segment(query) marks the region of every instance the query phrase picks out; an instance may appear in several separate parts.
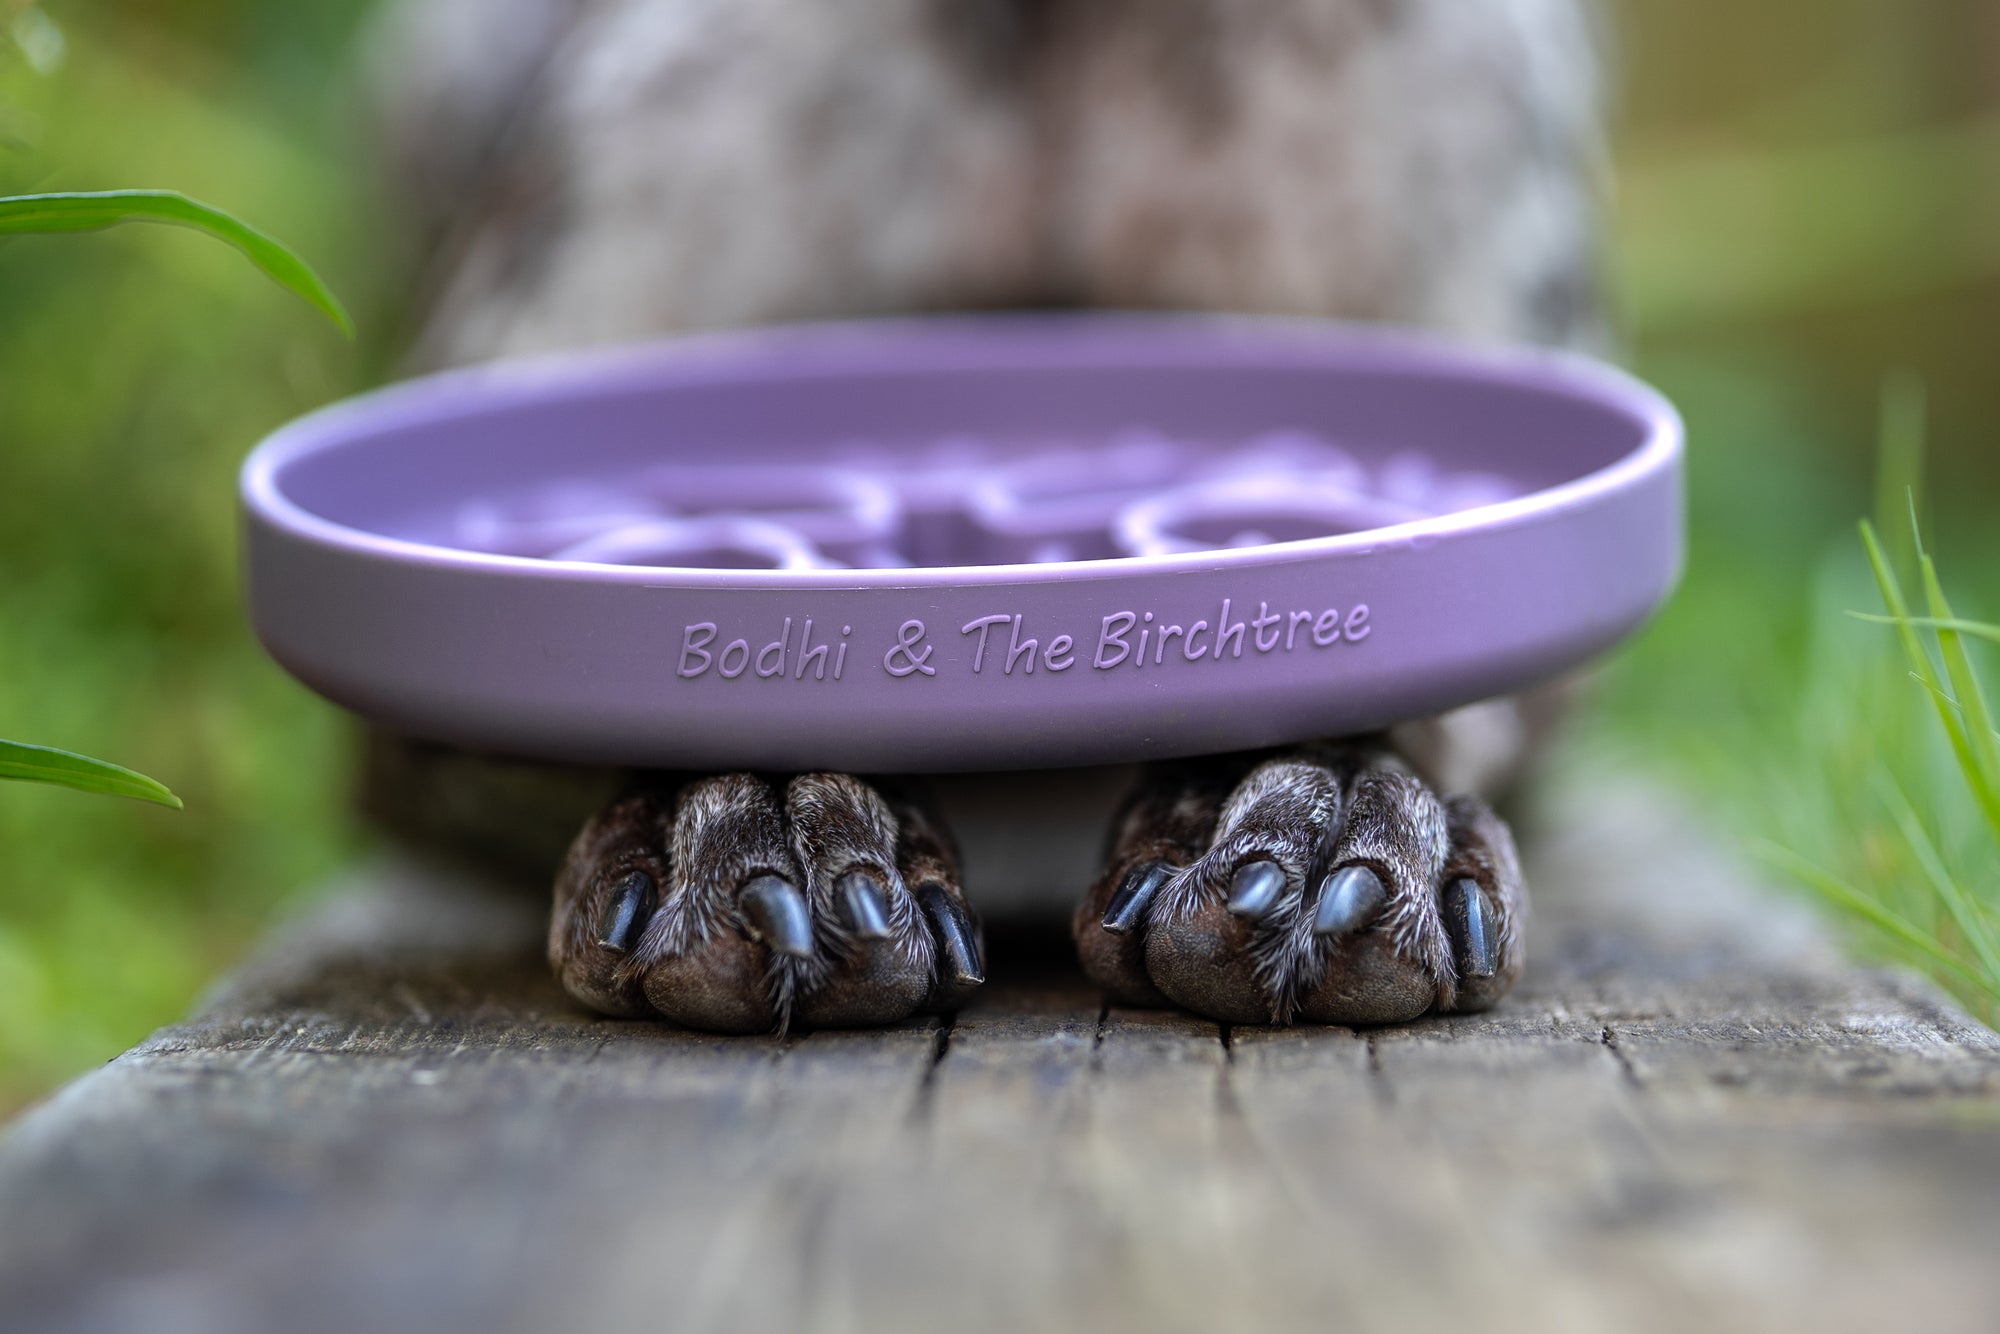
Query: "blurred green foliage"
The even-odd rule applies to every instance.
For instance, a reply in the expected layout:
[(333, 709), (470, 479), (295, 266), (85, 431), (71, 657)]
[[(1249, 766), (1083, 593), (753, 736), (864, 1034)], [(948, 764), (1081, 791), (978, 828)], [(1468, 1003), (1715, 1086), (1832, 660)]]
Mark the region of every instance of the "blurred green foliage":
[[(1659, 620), (1601, 674), (1591, 712), (1580, 721), (1579, 749), (1675, 776), (1721, 828), (1732, 832), (1775, 881), (1815, 892), (1860, 949), (1931, 973), (1989, 1024), (2000, 1018), (2000, 976), (1983, 960), (1950, 897), (1962, 898), (1975, 920), (2000, 930), (2000, 835), (1940, 724), (1934, 685), (1956, 695), (1940, 671), (1920, 682), (1893, 627), (1856, 618), (1886, 609), (1851, 519), (1871, 508), (1865, 484), (1769, 443), (1798, 437), (1752, 408), (1770, 392), (1760, 383), (1736, 398), (1718, 383), (1680, 391), (1684, 404), (1713, 404), (1722, 413), (1694, 453), (1690, 502), (1693, 546), (1686, 582)], [(1978, 491), (1936, 507), (1958, 519), (1943, 573), (1956, 611), (1993, 606), (2000, 536), (1970, 512), (1984, 503)], [(1892, 499), (1902, 486), (1885, 484), (1878, 513), (1891, 550), (1902, 554), (1904, 588), (1916, 589), (1910, 525)], [(1916, 929), (1917, 942), (1882, 926), (1886, 916)], [(1975, 665), (1993, 648), (1964, 644)], [(1935, 660), (1936, 637), (1921, 638)]]
[[(267, 275), (322, 310), (348, 336), (354, 332), (348, 314), (314, 271), (286, 247), (232, 216), (172, 190), (121, 190), (111, 191), (0, 195), (0, 236), (95, 231), (137, 220), (189, 227), (234, 246)], [(0, 738), (0, 779), (46, 783), (75, 790), (142, 800), (179, 809), (184, 803), (161, 783), (128, 768), (58, 748)], [(60, 39), (45, 16), (36, 15), (41, 25), (16, 41), (37, 64), (50, 65)]]
[[(1676, 774), (1718, 820), (1789, 875), (1809, 864), (1918, 926), (1934, 947), (1965, 960), (1969, 942), (1934, 887), (1923, 849), (1991, 921), (2000, 910), (1995, 838), (1892, 629), (1847, 614), (1884, 610), (1853, 525), (1873, 509), (1893, 550), (1910, 550), (1902, 487), (1917, 480), (1908, 421), (1882, 432), (1883, 385), (1926, 386), (1931, 404), (1925, 528), (1958, 611), (1990, 619), (2000, 590), (2000, 526), (1993, 521), (2000, 476), (2000, 386), (1991, 373), (1989, 332), (2000, 315), (2000, 69), (1988, 57), (2000, 35), (2000, 8), (1973, 2), (1885, 5), (1859, 0), (1769, 0), (1755, 7), (1628, 0), (1613, 6), (1627, 74), (1612, 272), (1636, 367), (1680, 404), (1689, 426), (1690, 558), (1685, 584), (1661, 617), (1606, 669), (1581, 741)], [(1843, 908), (1835, 915), (1862, 948), (1931, 970), (1991, 1023), (1997, 1017), (1991, 992)]]
[[(353, 45), (366, 1), (0, 0), (0, 193), (138, 185), (177, 188), (236, 212), (298, 248), (356, 308), (358, 347), (200, 237), (147, 233), (0, 241), (0, 732), (117, 759), (163, 779), (188, 801), (182, 814), (15, 787), (0, 797), (0, 1105), (28, 1097), (174, 1017), (289, 900), (351, 855), (348, 725), (263, 659), (242, 623), (236, 567), (233, 470), (260, 433), (299, 411), (377, 379), (392, 348), (399, 226), (377, 200), (354, 129)], [(1911, 887), (1922, 873), (1879, 790), (1890, 773), (1954, 872), (1991, 895), (1995, 869), (1925, 699), (1901, 668), (1894, 632), (1844, 615), (1881, 607), (1852, 528), (1872, 506), (1878, 394), (1886, 371), (1911, 370), (1933, 402), (1929, 526), (1955, 606), (1991, 620), (2000, 574), (1992, 500), (2000, 475), (2000, 385), (1990, 367), (2000, 279), (2000, 7), (1971, 0), (1895, 4), (1874, 0), (1612, 0), (1622, 88), (1610, 288), (1636, 366), (1680, 403), (1690, 424), (1691, 563), (1681, 595), (1604, 673), (1579, 743), (1666, 768), (1747, 840), (1766, 840), (1901, 903), (1944, 937), (1951, 930)]]
[[(162, 778), (187, 801), (184, 813), (91, 800), (62, 790), (9, 786), (0, 802), (0, 1086), (1, 1106), (113, 1053), (188, 1005), (286, 898), (336, 866), (350, 850), (347, 734), (338, 717), (270, 666), (248, 634), (239, 605), (233, 475), (243, 453), (265, 429), (371, 378), (373, 348), (346, 343), (317, 312), (260, 278), (225, 248), (178, 229), (123, 229), (90, 239), (18, 236), (0, 246), (0, 627), (0, 733), (103, 756)], [(343, 139), (347, 48), (362, 6), (318, 0), (311, 7), (233, 3), (0, 5), (0, 193), (135, 186), (175, 187), (224, 207), (287, 239), (354, 302), (362, 325), (380, 322), (383, 267), (371, 241), (386, 232)]]

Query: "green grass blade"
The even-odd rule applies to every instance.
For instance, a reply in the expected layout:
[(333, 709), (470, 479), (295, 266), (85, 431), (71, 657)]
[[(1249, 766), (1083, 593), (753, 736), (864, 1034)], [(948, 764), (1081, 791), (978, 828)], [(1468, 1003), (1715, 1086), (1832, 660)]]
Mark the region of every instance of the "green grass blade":
[[(1910, 673), (1910, 678), (1932, 696), (1942, 708), (1958, 711), (1960, 707), (1957, 700), (1947, 691), (1914, 673)], [(1996, 834), (2000, 834), (2000, 822), (1994, 825)]]
[(1863, 518), (1859, 525), (1860, 533), (1871, 568), (1889, 613), (1888, 619), (1896, 628), (1914, 670), (1928, 680), (1934, 678), (1934, 669), (1911, 624), (1909, 611), (1900, 587), (1871, 522)]
[[(1967, 772), (1968, 780), (1977, 779), (1976, 787), (1989, 793), (2000, 794), (2000, 738), (1996, 738), (1990, 709), (1960, 634), (1956, 629), (1940, 627), (1935, 631), (1947, 673), (1962, 713), (1972, 767)], [(1955, 620), (1939, 580), (1933, 559), (1919, 547), (1919, 565), (1932, 620), (1948, 623)], [(2000, 830), (2000, 806), (1994, 808), (1996, 830)]]
[[(1907, 623), (1918, 627), (1950, 629), (1964, 635), (2000, 643), (2000, 625), (1963, 618), (1942, 619), (1926, 616), (1907, 617)], [(1849, 610), (1848, 616), (1861, 621), (1880, 624), (1899, 624), (1897, 617)]]
[(2000, 1002), (2000, 984), (1981, 977), (1940, 946), (1930, 935), (1787, 847), (1759, 841), (1756, 849), (1788, 874), (1874, 926), (1986, 996)]
[(178, 808), (184, 803), (167, 788), (155, 780), (118, 765), (50, 747), (0, 740), (0, 780), (48, 783), (94, 793), (122, 796)]
[(1919, 676), (1914, 671), (1908, 674), (1910, 678), (1933, 696), (1940, 706), (1954, 711), (1958, 711), (1958, 703), (1947, 691), (1930, 680)]
[(1992, 985), (2000, 987), (2000, 954), (1988, 924), (1949, 872), (1917, 813), (1900, 786), (1885, 769), (1876, 773), (1879, 793), (1940, 900), (1979, 959)]
[(1913, 672), (1931, 697), (1956, 760), (1989, 822), (2000, 830), (2000, 794), (1985, 782), (1964, 725), (1938, 675), (1938, 670), (1921, 643), (1899, 585), (1892, 572), (1872, 524), (1863, 519), (1859, 528), (1869, 562)]
[(0, 235), (98, 230), (126, 222), (145, 221), (189, 227), (236, 247), (267, 275), (318, 308), (351, 338), (354, 331), (348, 313), (313, 269), (284, 245), (227, 213), (170, 190), (123, 190), (106, 192), (62, 193), (0, 197)]

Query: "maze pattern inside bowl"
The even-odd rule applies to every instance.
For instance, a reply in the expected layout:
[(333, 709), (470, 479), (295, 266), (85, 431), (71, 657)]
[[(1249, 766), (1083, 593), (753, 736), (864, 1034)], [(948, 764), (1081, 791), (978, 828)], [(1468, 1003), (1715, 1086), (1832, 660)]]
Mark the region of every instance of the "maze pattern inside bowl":
[(1496, 474), (1444, 470), (1422, 453), (1403, 450), (1368, 464), (1330, 440), (1305, 431), (1273, 432), (1221, 449), (1134, 427), (1098, 441), (1024, 448), (952, 435), (913, 451), (852, 444), (829, 450), (824, 462), (792, 464), (662, 463), (616, 479), (597, 474), (464, 501), (445, 524), (444, 544), (465, 550), (550, 560), (677, 568), (790, 570), (1039, 564), (1255, 546), (1363, 531), (1513, 499), (1522, 490)]

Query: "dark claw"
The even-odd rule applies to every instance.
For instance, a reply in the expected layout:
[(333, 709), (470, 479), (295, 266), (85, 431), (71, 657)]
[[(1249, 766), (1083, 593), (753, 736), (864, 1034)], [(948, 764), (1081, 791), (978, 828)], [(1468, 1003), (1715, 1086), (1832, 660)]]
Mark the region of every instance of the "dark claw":
[(1447, 929), (1452, 937), (1462, 977), (1485, 978), (1493, 976), (1497, 968), (1487, 908), (1476, 883), (1471, 878), (1460, 878), (1446, 888), (1444, 907)]
[(1338, 937), (1349, 933), (1373, 919), (1388, 895), (1378, 874), (1366, 865), (1354, 864), (1339, 869), (1323, 883), (1314, 921), (1314, 933), (1321, 937)]
[(1246, 864), (1237, 870), (1232, 878), (1227, 908), (1234, 915), (1261, 919), (1276, 904), (1286, 883), (1285, 871), (1276, 863), (1269, 860), (1258, 860)]
[(812, 926), (806, 901), (798, 889), (780, 876), (766, 873), (751, 880), (741, 891), (740, 902), (753, 936), (778, 953), (798, 957), (809, 957), (813, 946)]
[(1115, 935), (1129, 934), (1142, 922), (1156, 893), (1175, 873), (1175, 868), (1159, 861), (1136, 867), (1128, 873), (1108, 904), (1101, 923), (1104, 930)]
[(871, 872), (857, 869), (842, 876), (836, 886), (846, 921), (857, 938), (875, 940), (888, 938), (891, 934), (884, 898), (886, 891), (877, 876)]
[(931, 927), (942, 955), (938, 971), (940, 982), (947, 990), (968, 989), (982, 984), (985, 979), (973, 925), (963, 906), (938, 883), (926, 883), (916, 890), (918, 902)]
[(597, 943), (605, 948), (620, 952), (629, 951), (636, 943), (654, 909), (655, 887), (652, 879), (645, 871), (633, 871), (620, 881), (601, 915), (597, 930)]

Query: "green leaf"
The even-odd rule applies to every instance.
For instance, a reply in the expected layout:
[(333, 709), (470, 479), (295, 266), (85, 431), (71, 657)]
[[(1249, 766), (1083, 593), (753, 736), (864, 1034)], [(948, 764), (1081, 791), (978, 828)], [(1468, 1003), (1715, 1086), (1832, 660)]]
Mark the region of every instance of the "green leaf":
[(318, 275), (299, 257), (276, 240), (224, 212), (169, 190), (123, 190), (85, 193), (54, 193), (0, 198), (0, 235), (98, 230), (129, 221), (145, 221), (189, 227), (236, 247), (266, 274), (322, 311), (350, 338), (355, 330), (346, 311)]
[(160, 782), (118, 765), (50, 747), (0, 740), (0, 780), (39, 782), (64, 786), (87, 792), (121, 796), (157, 803), (179, 809), (184, 803)]
[[(1914, 616), (1906, 618), (1908, 625), (1948, 629), (2000, 644), (2000, 625), (1962, 618), (1943, 620), (1933, 617)], [(1856, 620), (1880, 624), (1899, 624), (1898, 619), (1892, 616), (1850, 611), (1846, 614)]]

